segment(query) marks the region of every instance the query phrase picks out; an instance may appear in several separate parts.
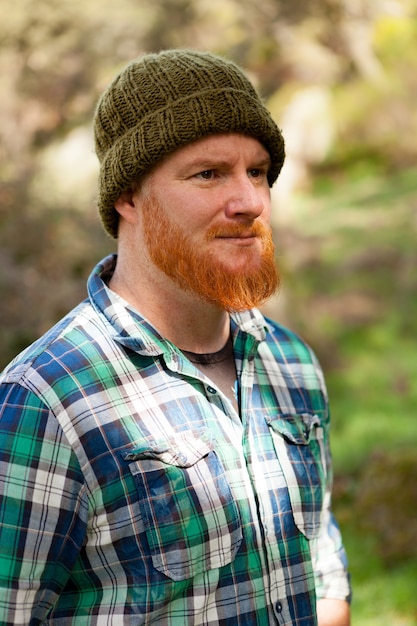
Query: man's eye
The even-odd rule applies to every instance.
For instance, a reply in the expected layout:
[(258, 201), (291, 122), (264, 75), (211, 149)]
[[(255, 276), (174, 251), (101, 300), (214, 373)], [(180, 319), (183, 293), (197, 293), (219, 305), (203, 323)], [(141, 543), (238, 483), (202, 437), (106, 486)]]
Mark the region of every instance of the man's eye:
[(264, 175), (265, 172), (262, 169), (258, 168), (253, 168), (248, 171), (249, 175), (253, 178), (258, 178)]
[(205, 180), (210, 180), (213, 178), (214, 174), (213, 170), (206, 170), (201, 172), (200, 172), (195, 176), (198, 178)]

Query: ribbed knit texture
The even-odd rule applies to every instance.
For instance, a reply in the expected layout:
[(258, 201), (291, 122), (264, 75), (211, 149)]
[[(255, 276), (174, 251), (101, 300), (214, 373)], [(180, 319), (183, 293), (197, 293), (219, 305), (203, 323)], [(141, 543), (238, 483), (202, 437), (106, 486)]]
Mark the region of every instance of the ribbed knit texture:
[(105, 229), (113, 238), (117, 238), (118, 218), (114, 203), (124, 190), (143, 173), (169, 153), (180, 147), (206, 135), (217, 133), (240, 132), (256, 137), (264, 144), (271, 157), (271, 167), (268, 177), (270, 187), (276, 181), (284, 160), (284, 142), (280, 131), (252, 85), (237, 65), (230, 61), (212, 54), (186, 50), (169, 50), (156, 54), (149, 54), (129, 64), (112, 82), (99, 100), (94, 121), (96, 151), (100, 162), (98, 201), (99, 212)]

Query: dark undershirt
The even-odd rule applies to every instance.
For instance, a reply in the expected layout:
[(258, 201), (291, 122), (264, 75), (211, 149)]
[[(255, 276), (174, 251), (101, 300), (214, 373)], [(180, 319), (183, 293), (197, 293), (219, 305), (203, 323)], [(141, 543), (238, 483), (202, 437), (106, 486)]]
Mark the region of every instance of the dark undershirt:
[(221, 350), (213, 353), (206, 353), (202, 354), (186, 351), (182, 351), (188, 359), (214, 383), (228, 398), (233, 404), (234, 408), (238, 411), (238, 405), (235, 391), (237, 374), (236, 373), (232, 342), (230, 338)]

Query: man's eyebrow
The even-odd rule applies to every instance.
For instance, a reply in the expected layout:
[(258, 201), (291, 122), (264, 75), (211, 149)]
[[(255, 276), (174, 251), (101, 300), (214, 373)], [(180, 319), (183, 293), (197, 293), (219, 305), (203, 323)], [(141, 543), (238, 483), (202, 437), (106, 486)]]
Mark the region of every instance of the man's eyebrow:
[(263, 157), (258, 160), (254, 160), (254, 164), (250, 167), (265, 167), (265, 166), (269, 168), (271, 165), (271, 158), (268, 156), (264, 156), (266, 157)]
[(226, 159), (221, 158), (217, 157), (211, 157), (203, 156), (205, 157), (193, 159), (188, 162), (184, 162), (184, 168), (194, 168), (203, 170), (207, 169), (212, 169), (216, 167), (225, 167), (230, 166), (230, 162)]

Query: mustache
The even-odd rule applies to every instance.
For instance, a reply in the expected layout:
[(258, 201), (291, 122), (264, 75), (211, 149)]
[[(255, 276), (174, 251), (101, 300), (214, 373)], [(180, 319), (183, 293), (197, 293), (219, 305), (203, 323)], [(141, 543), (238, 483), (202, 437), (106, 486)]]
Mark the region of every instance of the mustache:
[(258, 237), (263, 239), (272, 235), (272, 229), (259, 222), (255, 222), (251, 225), (239, 224), (233, 224), (214, 226), (209, 229), (206, 234), (206, 240), (209, 241), (216, 238), (237, 237)]

